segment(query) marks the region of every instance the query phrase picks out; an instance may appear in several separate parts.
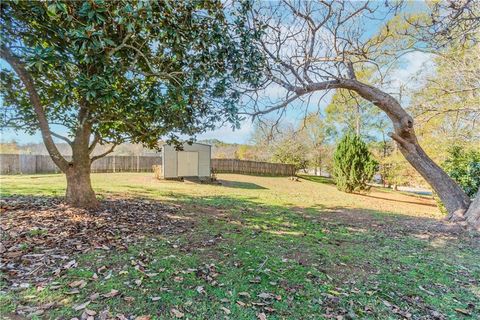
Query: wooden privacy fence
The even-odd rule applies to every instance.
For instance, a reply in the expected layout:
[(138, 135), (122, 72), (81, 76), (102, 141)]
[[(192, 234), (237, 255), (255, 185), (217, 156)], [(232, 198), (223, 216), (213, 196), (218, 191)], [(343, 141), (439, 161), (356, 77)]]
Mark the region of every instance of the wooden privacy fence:
[[(296, 171), (294, 166), (289, 164), (285, 164), (261, 162), (231, 159), (211, 159), (211, 168), (216, 173), (232, 173), (266, 175), (293, 176)], [(0, 154), (0, 174), (27, 174), (56, 173), (61, 172), (48, 155), (7, 154)], [(160, 156), (108, 156), (94, 161), (91, 168), (92, 172), (152, 172), (152, 165), (162, 165), (162, 160)], [(71, 160), (71, 157), (66, 156), (66, 160)]]
[[(48, 173), (57, 173), (61, 172), (48, 155), (5, 154), (0, 154), (0, 174), (25, 174)], [(92, 162), (91, 172), (152, 172), (152, 165), (161, 165), (162, 161), (161, 156), (108, 156)], [(66, 156), (66, 160), (71, 160), (71, 157)]]
[(291, 176), (295, 175), (296, 171), (294, 165), (288, 164), (271, 163), (242, 160), (230, 159), (212, 159), (211, 164), (212, 170), (216, 173), (234, 173), (247, 174), (270, 175), (287, 176)]

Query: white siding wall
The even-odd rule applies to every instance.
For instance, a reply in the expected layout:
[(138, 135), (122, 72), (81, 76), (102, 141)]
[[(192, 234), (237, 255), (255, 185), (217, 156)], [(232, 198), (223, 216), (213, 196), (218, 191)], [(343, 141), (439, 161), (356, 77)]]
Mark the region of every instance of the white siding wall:
[[(195, 143), (191, 145), (185, 144), (184, 143), (183, 150), (186, 151), (198, 152), (198, 171), (199, 177), (210, 177), (211, 169), (211, 146), (202, 144), (195, 144)], [(164, 178), (177, 178), (177, 163), (178, 159), (177, 152), (173, 146), (163, 145), (163, 164), (162, 166), (163, 170)]]

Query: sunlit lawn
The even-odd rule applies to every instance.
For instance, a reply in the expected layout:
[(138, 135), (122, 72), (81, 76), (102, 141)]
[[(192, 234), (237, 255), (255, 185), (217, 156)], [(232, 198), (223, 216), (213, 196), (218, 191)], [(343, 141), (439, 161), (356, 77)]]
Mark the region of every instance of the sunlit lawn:
[[(60, 305), (41, 316), (47, 318), (65, 318), (80, 317), (81, 313), (71, 307), (89, 300), (91, 293), (105, 294), (113, 289), (120, 291), (116, 297), (93, 300), (87, 308), (98, 312), (107, 309), (114, 315), (149, 316), (153, 319), (173, 319), (172, 309), (178, 310), (184, 319), (255, 319), (264, 315), (269, 319), (317, 319), (340, 316), (345, 318), (396, 319), (408, 318), (449, 319), (480, 316), (480, 251), (478, 237), (449, 232), (439, 221), (441, 217), (432, 199), (376, 189), (366, 195), (347, 194), (337, 191), (334, 185), (322, 179), (311, 178), (293, 182), (284, 177), (259, 177), (239, 175), (219, 175), (222, 185), (209, 185), (156, 180), (148, 173), (92, 174), (94, 187), (100, 198), (121, 197), (140, 197), (180, 205), (184, 216), (196, 221), (195, 228), (188, 233), (146, 239), (124, 251), (94, 251), (77, 257), (79, 265), (58, 281), (64, 287), (58, 290), (46, 289), (37, 293), (34, 288), (18, 292), (3, 293), (0, 302), (2, 312), (13, 312), (18, 305), (38, 304), (55, 301)], [(60, 175), (39, 175), (35, 176), (1, 176), (1, 195), (24, 194), (54, 196), (64, 195), (65, 179)], [(86, 279), (88, 284), (76, 295), (67, 295), (69, 282)], [(112, 276), (91, 282), (93, 274), (104, 265)], [(149, 276), (135, 268), (139, 260), (154, 276)], [(204, 276), (215, 273), (210, 280)]]

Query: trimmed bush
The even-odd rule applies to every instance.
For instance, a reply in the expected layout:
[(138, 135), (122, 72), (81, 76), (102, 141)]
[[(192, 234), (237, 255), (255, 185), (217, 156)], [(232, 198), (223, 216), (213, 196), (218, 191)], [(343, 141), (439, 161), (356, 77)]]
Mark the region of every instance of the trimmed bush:
[(361, 139), (361, 138), (353, 134), (346, 134), (339, 143), (334, 153), (333, 174), (336, 185), (339, 190), (350, 193), (356, 191), (364, 191), (369, 189), (367, 184), (372, 178), (376, 170), (377, 163), (373, 158), (365, 143)]

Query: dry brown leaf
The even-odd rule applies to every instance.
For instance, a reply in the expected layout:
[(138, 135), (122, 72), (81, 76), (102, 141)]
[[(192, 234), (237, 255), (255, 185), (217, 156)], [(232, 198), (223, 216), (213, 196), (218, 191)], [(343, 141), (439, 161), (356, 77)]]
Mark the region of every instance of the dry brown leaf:
[(86, 302), (75, 306), (72, 308), (76, 311), (79, 311), (85, 309), (90, 303), (90, 301), (88, 301)]
[(267, 318), (266, 314), (262, 312), (262, 313), (257, 314), (257, 318), (260, 320), (267, 320)]
[(77, 280), (79, 281), (74, 281), (70, 283), (69, 282), (69, 286), (72, 288), (76, 288), (77, 287), (82, 288), (86, 286), (87, 282), (84, 280)]
[(89, 298), (91, 301), (94, 301), (98, 299), (100, 295), (99, 293), (94, 293), (90, 295)]
[(263, 292), (259, 294), (258, 297), (264, 299), (269, 299), (273, 298), (273, 295), (269, 293)]
[(459, 313), (463, 314), (464, 315), (470, 316), (472, 314), (467, 310), (459, 308), (455, 308), (454, 310)]
[(173, 308), (170, 310), (173, 315), (177, 318), (182, 318), (184, 315), (184, 313), (180, 312), (180, 311), (174, 308)]
[(221, 310), (227, 315), (229, 315), (231, 312), (228, 308), (222, 307), (221, 306)]
[(118, 295), (119, 291), (114, 289), (112, 289), (109, 293), (102, 295), (106, 298), (110, 298), (115, 296)]
[(72, 295), (79, 294), (80, 292), (80, 290), (75, 288), (76, 289), (69, 290), (71, 291), (66, 292), (67, 295)]
[(89, 316), (94, 316), (98, 313), (96, 311), (88, 309), (85, 309), (85, 313)]

